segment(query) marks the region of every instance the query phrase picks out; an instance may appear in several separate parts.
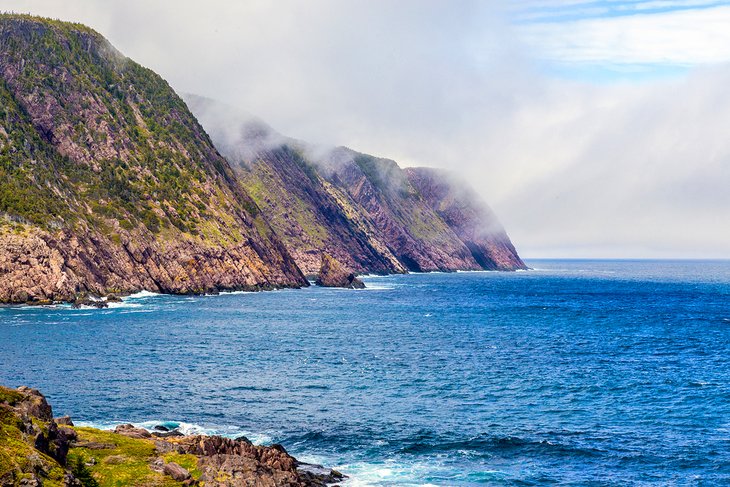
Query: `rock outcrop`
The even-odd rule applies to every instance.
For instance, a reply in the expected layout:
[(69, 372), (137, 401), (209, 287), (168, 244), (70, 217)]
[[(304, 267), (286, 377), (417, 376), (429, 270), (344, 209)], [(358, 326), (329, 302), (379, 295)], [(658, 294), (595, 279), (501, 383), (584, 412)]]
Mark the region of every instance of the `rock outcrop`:
[[(146, 430), (129, 425), (120, 425), (112, 432), (80, 427), (61, 426), (54, 421), (50, 405), (37, 390), (22, 387), (14, 391), (0, 386), (0, 487), (33, 486), (48, 486), (85, 487), (91, 485), (171, 485), (187, 486), (203, 484), (207, 487), (259, 486), (264, 487), (321, 487), (341, 481), (345, 476), (335, 471), (299, 462), (280, 445), (255, 446), (245, 439), (234, 440), (217, 436), (195, 436), (154, 437)], [(70, 417), (63, 422), (71, 423)]]
[(334, 258), (325, 253), (322, 254), (320, 271), (316, 281), (317, 285), (325, 287), (336, 287), (354, 289), (362, 289), (366, 287), (363, 281), (356, 277), (353, 272), (345, 268)]
[(197, 293), (228, 289), (250, 289), (307, 286), (305, 278), (257, 206), (237, 181), (234, 173), (182, 101), (161, 77), (120, 54), (99, 34), (84, 26), (22, 15), (2, 14), (0, 18), (0, 302), (72, 301), (78, 293), (108, 294), (146, 290), (175, 293)]
[(72, 474), (64, 469), (71, 444), (77, 437), (75, 431), (68, 427), (57, 425), (52, 416), (52, 410), (45, 398), (39, 391), (22, 386), (16, 390), (8, 389), (0, 386), (0, 486), (30, 485), (43, 485), (43, 480), (49, 480), (57, 485), (78, 486)]
[[(323, 253), (329, 254), (356, 273), (391, 273), (409, 271), (514, 270), (525, 268), (504, 230), (500, 230), (501, 253), (491, 244), (482, 249), (485, 239), (465, 239), (469, 235), (419, 191), (415, 181), (392, 160), (374, 157), (345, 148), (323, 149), (280, 135), (262, 122), (208, 99), (186, 95), (189, 106), (211, 136), (215, 145), (229, 161), (243, 184), (291, 250), (293, 258), (307, 275), (317, 275)], [(485, 234), (500, 225), (492, 214), (482, 212), (469, 223), (475, 233)], [(487, 206), (475, 199), (475, 209)]]

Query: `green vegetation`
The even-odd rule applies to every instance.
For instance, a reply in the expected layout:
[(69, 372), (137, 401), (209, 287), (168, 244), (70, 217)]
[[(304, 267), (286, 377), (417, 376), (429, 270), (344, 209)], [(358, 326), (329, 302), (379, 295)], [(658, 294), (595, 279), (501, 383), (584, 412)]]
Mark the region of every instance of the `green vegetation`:
[(93, 476), (91, 469), (87, 466), (85, 457), (80, 454), (73, 454), (68, 456), (67, 462), (68, 468), (77, 480), (79, 480), (84, 487), (99, 487), (99, 484)]
[[(279, 236), (291, 247), (303, 245), (299, 236), (291, 237), (292, 231), (297, 227), (301, 229), (308, 238), (308, 244), (314, 248), (322, 248), (329, 237), (327, 226), (318, 220), (316, 209), (297, 193), (303, 190), (303, 185), (289, 186), (269, 163), (262, 160), (257, 163), (252, 171), (241, 179), (241, 183), (259, 207), (266, 210), (269, 220)], [(293, 157), (293, 161), (302, 168), (306, 167), (308, 178), (315, 178), (316, 184), (320, 184), (319, 177), (313, 167), (302, 159), (301, 155), (285, 147), (281, 155), (285, 157)], [(271, 233), (263, 226), (268, 226), (263, 218), (258, 222), (254, 220), (258, 231), (263, 237)], [(278, 208), (286, 209), (284, 212), (276, 210)]]
[(112, 432), (82, 427), (75, 428), (79, 438), (79, 442), (90, 442), (112, 446), (112, 448), (93, 449), (85, 448), (72, 448), (71, 453), (72, 457), (88, 459), (93, 459), (94, 465), (90, 468), (94, 478), (100, 487), (139, 485), (152, 486), (152, 485), (167, 486), (180, 485), (171, 479), (150, 469), (149, 464), (156, 456), (154, 444), (151, 440), (129, 438)]
[(8, 477), (15, 478), (19, 481), (24, 478), (30, 478), (32, 470), (40, 469), (45, 472), (46, 479), (44, 486), (61, 487), (65, 471), (55, 460), (37, 450), (28, 442), (23, 433), (23, 422), (9, 406), (22, 399), (22, 395), (18, 397), (16, 392), (6, 388), (0, 387), (0, 478)]
[(11, 481), (10, 485), (20, 485), (23, 479), (31, 480), (35, 477), (41, 477), (44, 486), (61, 487), (64, 483), (64, 477), (68, 471), (86, 487), (153, 486), (173, 487), (182, 485), (170, 477), (151, 469), (150, 464), (157, 459), (162, 459), (166, 462), (175, 462), (188, 470), (195, 479), (201, 476), (195, 456), (169, 452), (160, 458), (152, 440), (131, 438), (111, 432), (82, 427), (72, 428), (77, 432), (79, 445), (71, 448), (64, 467), (54, 459), (35, 448), (36, 436), (39, 431), (48, 438), (51, 425), (36, 417), (28, 417), (19, 412), (23, 408), (14, 409), (29, 397), (17, 391), (0, 386), (0, 478), (2, 482)]
[[(0, 40), (0, 53), (6, 66), (20, 66), (11, 76), (0, 68), (0, 214), (48, 229), (78, 225), (120, 227), (127, 231), (143, 226), (154, 233), (180, 233), (207, 238), (200, 228), (205, 220), (222, 218), (221, 208), (230, 213), (257, 213), (257, 208), (249, 199), (236, 197), (232, 174), (224, 159), (216, 153), (208, 137), (188, 110), (185, 104), (161, 77), (118, 53), (104, 38), (91, 29), (79, 25), (24, 15), (0, 14), (0, 25), (11, 33)], [(210, 189), (229, 188), (211, 197)], [(236, 226), (227, 215), (224, 227)], [(227, 233), (215, 237), (225, 240), (231, 238)]]

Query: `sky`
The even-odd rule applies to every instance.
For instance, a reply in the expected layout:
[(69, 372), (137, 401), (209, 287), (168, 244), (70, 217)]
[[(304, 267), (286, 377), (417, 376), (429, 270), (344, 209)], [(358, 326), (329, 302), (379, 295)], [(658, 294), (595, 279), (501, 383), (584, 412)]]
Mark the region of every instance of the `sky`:
[(178, 91), (208, 96), (257, 115), (282, 133), (314, 143), (345, 146), (395, 160), (403, 166), (430, 166), (450, 169), (469, 182), (495, 210), (523, 258), (730, 258), (730, 89), (730, 2), (702, 0), (524, 0), (517, 2), (480, 0), (247, 0), (243, 1), (67, 0), (0, 0), (0, 10), (30, 13), (85, 23), (106, 36), (121, 52), (162, 75)]

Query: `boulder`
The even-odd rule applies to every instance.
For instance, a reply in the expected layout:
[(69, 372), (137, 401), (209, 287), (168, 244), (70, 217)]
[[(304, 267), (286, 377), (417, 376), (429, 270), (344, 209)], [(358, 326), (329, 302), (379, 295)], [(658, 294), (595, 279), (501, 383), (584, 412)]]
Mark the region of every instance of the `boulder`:
[(138, 428), (130, 424), (123, 424), (117, 426), (114, 430), (114, 432), (131, 438), (151, 438), (152, 435), (146, 430), (142, 428)]
[(325, 287), (336, 287), (354, 289), (361, 289), (365, 288), (364, 283), (356, 277), (354, 273), (347, 269), (338, 261), (333, 257), (323, 252), (321, 260), (321, 265), (319, 275), (316, 281), (317, 285)]
[(176, 463), (172, 462), (164, 464), (163, 471), (165, 474), (170, 476), (173, 480), (181, 482), (188, 480), (191, 476), (189, 472), (184, 468)]

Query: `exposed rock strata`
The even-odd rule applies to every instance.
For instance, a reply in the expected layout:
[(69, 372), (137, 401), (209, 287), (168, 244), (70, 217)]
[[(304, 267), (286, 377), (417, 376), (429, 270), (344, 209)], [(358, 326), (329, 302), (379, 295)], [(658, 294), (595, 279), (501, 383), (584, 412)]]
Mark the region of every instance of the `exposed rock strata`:
[[(465, 239), (469, 234), (422, 195), (407, 173), (393, 161), (362, 154), (343, 147), (324, 150), (279, 134), (265, 124), (213, 101), (186, 94), (188, 105), (210, 134), (217, 147), (233, 166), (242, 182), (289, 248), (298, 265), (309, 275), (317, 275), (322, 254), (327, 253), (357, 273), (388, 273), (408, 271), (501, 270), (516, 270), (524, 267), (514, 248), (493, 214), (479, 211), (484, 205), (478, 199), (467, 203), (475, 205), (473, 209), (465, 208), (465, 213), (479, 212), (480, 217), (471, 219), (472, 230), (486, 237), (479, 239)], [(492, 241), (499, 242), (503, 250), (496, 252)], [(493, 228), (497, 231), (494, 238), (486, 236)]]
[(409, 181), (433, 210), (438, 213), (470, 251), (475, 261), (486, 270), (505, 270), (526, 269), (527, 267), (518, 255), (513, 245), (493, 211), (487, 206), (471, 188), (445, 171), (428, 168), (406, 168), (404, 171)]

